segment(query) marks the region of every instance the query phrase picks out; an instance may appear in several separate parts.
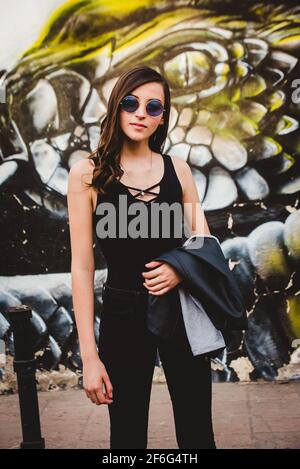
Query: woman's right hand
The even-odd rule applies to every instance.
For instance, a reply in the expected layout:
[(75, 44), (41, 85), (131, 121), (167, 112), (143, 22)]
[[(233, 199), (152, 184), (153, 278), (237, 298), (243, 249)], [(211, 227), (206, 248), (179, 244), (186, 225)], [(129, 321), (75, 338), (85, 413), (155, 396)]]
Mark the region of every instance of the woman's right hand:
[[(97, 355), (96, 357), (87, 361), (83, 362), (83, 386), (85, 390), (87, 397), (94, 403), (98, 405), (105, 404), (111, 404), (113, 401), (113, 388), (108, 375), (105, 367), (103, 363)], [(103, 393), (103, 384), (106, 390)]]

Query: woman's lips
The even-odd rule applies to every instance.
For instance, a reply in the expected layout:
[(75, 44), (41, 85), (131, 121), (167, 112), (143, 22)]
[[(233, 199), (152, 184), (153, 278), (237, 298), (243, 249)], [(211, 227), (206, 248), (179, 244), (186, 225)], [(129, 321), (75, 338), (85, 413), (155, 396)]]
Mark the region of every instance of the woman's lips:
[(145, 126), (136, 124), (130, 124), (137, 129), (142, 129), (147, 128)]

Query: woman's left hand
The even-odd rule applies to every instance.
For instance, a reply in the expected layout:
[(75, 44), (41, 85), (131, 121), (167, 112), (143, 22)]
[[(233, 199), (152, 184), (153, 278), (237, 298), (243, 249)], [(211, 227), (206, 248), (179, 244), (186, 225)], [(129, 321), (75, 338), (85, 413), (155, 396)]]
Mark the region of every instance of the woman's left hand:
[(145, 282), (142, 284), (148, 289), (149, 293), (158, 296), (164, 294), (173, 288), (182, 281), (182, 278), (176, 269), (175, 270), (172, 266), (165, 262), (156, 261), (152, 261), (144, 265), (152, 270), (148, 272), (141, 272), (145, 279)]

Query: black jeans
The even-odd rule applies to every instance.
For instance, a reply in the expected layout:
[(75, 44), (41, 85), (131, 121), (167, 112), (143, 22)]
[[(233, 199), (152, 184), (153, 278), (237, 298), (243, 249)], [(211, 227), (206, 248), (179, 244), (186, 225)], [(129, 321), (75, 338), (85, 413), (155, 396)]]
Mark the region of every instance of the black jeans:
[(105, 366), (113, 387), (113, 403), (108, 405), (110, 421), (110, 449), (132, 449), (147, 448), (148, 422), (149, 405), (154, 368), (158, 352), (165, 375), (173, 409), (177, 442), (179, 448), (216, 448), (212, 422), (212, 387), (210, 359), (202, 356), (193, 356), (185, 331), (182, 315), (181, 313), (173, 337), (185, 335), (186, 341), (177, 341), (182, 345), (176, 346), (176, 340), (167, 341), (156, 336), (147, 329), (146, 318), (148, 292), (112, 288), (105, 284), (103, 291), (103, 306), (100, 325), (98, 345), (99, 357)]

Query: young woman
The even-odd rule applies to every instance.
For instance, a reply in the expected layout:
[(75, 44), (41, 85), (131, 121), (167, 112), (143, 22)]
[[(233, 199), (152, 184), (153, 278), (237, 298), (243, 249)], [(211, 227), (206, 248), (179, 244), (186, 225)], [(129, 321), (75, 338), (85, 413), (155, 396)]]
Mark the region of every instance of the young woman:
[[(101, 134), (98, 148), (90, 157), (74, 164), (69, 173), (68, 202), (72, 257), (71, 263), (73, 303), (83, 366), (83, 386), (88, 398), (97, 405), (108, 404), (110, 423), (110, 448), (147, 448), (148, 414), (152, 380), (158, 352), (164, 370), (173, 408), (178, 448), (216, 448), (212, 424), (211, 405), (212, 392), (210, 359), (192, 355), (181, 316), (170, 340), (162, 340), (146, 329), (147, 295), (164, 295), (181, 282), (180, 274), (167, 263), (151, 261), (156, 256), (169, 249), (182, 245), (182, 236), (175, 236), (176, 222), (167, 236), (152, 236), (151, 229), (143, 236), (136, 236), (137, 224), (146, 222), (152, 227), (157, 227), (159, 219), (152, 220), (148, 213), (155, 205), (190, 204), (192, 210), (185, 215), (193, 233), (210, 233), (203, 211), (200, 218), (197, 213), (200, 204), (197, 191), (189, 165), (182, 159), (162, 153), (168, 130), (170, 111), (170, 93), (168, 83), (157, 71), (143, 65), (125, 72), (117, 81), (110, 96), (106, 115), (101, 124)], [(103, 305), (98, 344), (95, 339), (94, 326), (93, 282), (94, 276), (93, 237), (95, 233), (107, 263), (108, 276), (103, 289)], [(134, 208), (139, 207), (142, 216), (137, 223), (133, 221)], [(128, 229), (120, 235), (120, 227)], [(109, 210), (111, 218), (106, 215)], [(182, 218), (178, 223), (182, 226)]]

